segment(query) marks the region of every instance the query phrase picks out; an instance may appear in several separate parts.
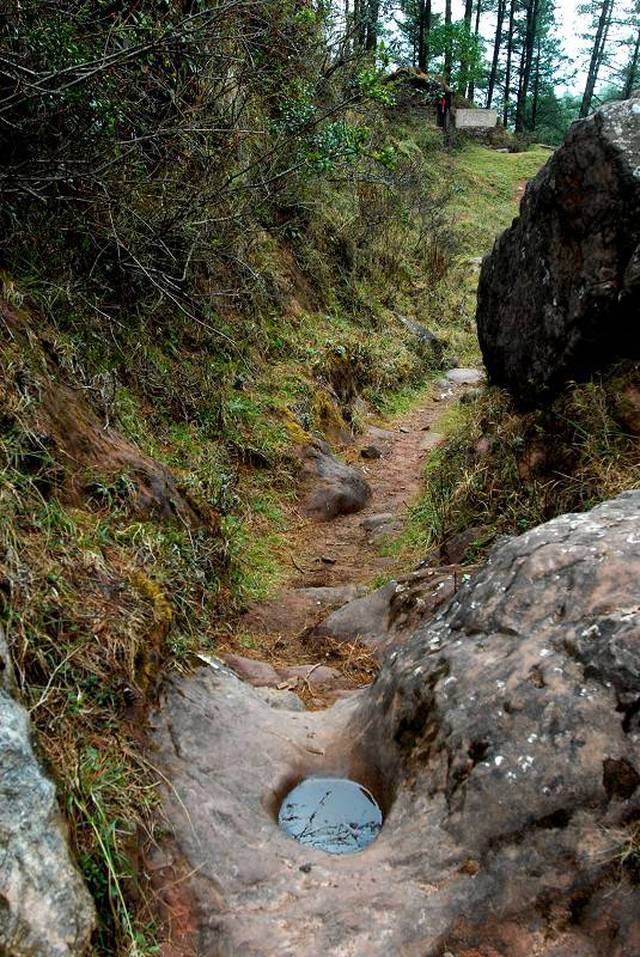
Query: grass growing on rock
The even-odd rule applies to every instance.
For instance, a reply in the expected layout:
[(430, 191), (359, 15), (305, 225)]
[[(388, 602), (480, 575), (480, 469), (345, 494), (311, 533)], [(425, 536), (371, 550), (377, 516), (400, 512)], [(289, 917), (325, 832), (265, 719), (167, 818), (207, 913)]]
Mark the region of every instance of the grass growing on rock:
[(516, 409), (506, 392), (493, 388), (463, 406), (448, 424), (447, 441), (432, 457), (426, 473), (426, 492), (415, 508), (400, 547), (410, 554), (422, 556), (471, 526), (478, 529), (477, 539), (467, 551), (466, 561), (475, 561), (498, 534), (517, 534), (565, 512), (584, 511), (640, 483), (640, 368), (637, 364), (618, 365), (591, 382), (571, 385), (547, 407), (523, 414)]

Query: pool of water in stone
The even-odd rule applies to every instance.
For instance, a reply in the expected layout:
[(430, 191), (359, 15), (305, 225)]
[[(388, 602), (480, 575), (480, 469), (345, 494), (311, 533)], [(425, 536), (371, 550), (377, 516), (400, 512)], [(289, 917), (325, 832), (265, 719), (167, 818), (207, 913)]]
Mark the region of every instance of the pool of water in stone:
[(383, 818), (381, 811), (373, 796), (363, 785), (346, 778), (310, 777), (298, 784), (283, 800), (278, 817), (280, 827), (289, 835), (304, 845), (334, 854), (346, 854), (361, 851), (374, 841), (381, 829)]

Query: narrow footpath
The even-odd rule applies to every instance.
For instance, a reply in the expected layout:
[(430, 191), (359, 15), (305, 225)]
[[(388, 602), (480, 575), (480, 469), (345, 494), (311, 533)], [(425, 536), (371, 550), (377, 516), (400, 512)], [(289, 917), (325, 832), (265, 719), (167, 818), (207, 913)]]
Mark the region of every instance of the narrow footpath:
[[(405, 587), (398, 588), (399, 560), (388, 556), (388, 544), (402, 532), (408, 511), (420, 496), (427, 459), (443, 439), (437, 428), (446, 408), (483, 378), (477, 370), (455, 369), (436, 382), (422, 402), (408, 413), (382, 426), (369, 424), (356, 443), (336, 450), (345, 462), (360, 469), (371, 488), (371, 496), (364, 509), (323, 523), (300, 516), (290, 540), (291, 580), (270, 600), (253, 604), (220, 642), (219, 654), (239, 677), (258, 688), (270, 688), (282, 694), (283, 706), (290, 706), (292, 691), (310, 708), (322, 707), (372, 681), (380, 665), (391, 603)], [(444, 600), (452, 589), (430, 571), (432, 586)], [(417, 603), (426, 603), (422, 590)], [(278, 697), (267, 691), (272, 703)]]

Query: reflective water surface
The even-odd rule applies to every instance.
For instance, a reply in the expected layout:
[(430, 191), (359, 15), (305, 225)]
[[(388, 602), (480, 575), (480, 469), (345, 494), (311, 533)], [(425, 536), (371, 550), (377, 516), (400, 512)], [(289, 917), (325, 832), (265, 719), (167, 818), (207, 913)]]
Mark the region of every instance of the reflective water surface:
[(342, 778), (311, 777), (298, 784), (283, 800), (279, 813), (279, 824), (284, 831), (304, 845), (335, 854), (353, 853), (362, 850), (375, 840), (382, 826), (382, 813), (371, 793), (363, 786), (351, 780)]

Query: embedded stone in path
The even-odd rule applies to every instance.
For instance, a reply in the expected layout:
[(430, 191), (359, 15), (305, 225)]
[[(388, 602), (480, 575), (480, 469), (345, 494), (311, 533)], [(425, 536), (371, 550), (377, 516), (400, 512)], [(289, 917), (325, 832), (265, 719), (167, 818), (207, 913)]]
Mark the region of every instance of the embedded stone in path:
[(482, 370), (471, 368), (455, 368), (447, 371), (445, 374), (446, 379), (455, 384), (460, 385), (466, 384), (471, 385), (476, 385), (483, 382), (485, 378), (485, 374)]
[(317, 623), (320, 616), (366, 593), (366, 589), (358, 584), (333, 587), (309, 587), (284, 589), (277, 597), (271, 600), (252, 604), (239, 620), (238, 625), (240, 630), (254, 634), (269, 634), (296, 635)]
[(332, 453), (327, 443), (319, 441), (304, 449), (302, 455), (304, 473), (312, 483), (312, 488), (305, 500), (303, 507), (307, 515), (320, 521), (328, 521), (340, 515), (354, 513), (364, 508), (371, 496), (371, 488), (360, 470), (337, 459)]
[(360, 454), (362, 458), (372, 460), (379, 459), (382, 454), (381, 450), (376, 445), (370, 444), (360, 449)]
[(380, 587), (367, 595), (346, 604), (329, 615), (310, 633), (309, 638), (326, 637), (345, 643), (360, 640), (369, 647), (378, 659), (383, 659), (390, 647), (405, 640), (423, 619), (432, 615), (454, 594), (457, 582), (462, 580), (464, 569), (453, 566), (420, 569)]
[(283, 682), (295, 683), (302, 681), (316, 688), (325, 685), (339, 686), (342, 678), (341, 674), (337, 669), (320, 664), (309, 664), (289, 666), (273, 665), (265, 661), (246, 657), (230, 653), (222, 654), (222, 659), (233, 671), (240, 678), (256, 688), (265, 687), (279, 688)]

